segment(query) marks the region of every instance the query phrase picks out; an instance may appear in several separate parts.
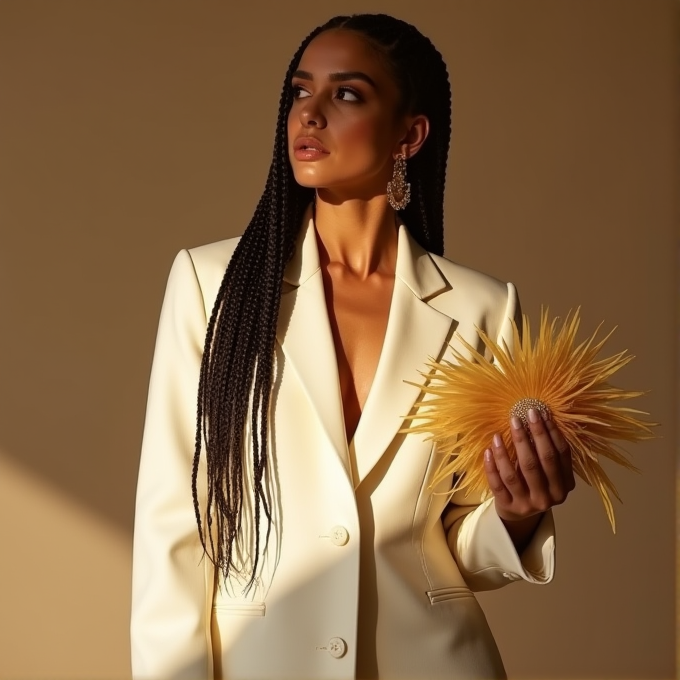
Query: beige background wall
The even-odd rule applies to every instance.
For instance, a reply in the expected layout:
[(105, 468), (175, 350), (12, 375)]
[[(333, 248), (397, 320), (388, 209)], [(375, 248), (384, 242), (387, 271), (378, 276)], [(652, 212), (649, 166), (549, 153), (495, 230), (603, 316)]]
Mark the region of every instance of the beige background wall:
[(437, 44), (449, 64), (454, 90), (454, 127), (447, 196), (447, 256), (518, 284), (526, 311), (535, 317), (544, 302), (557, 314), (582, 304), (583, 328), (590, 332), (601, 319), (619, 327), (607, 348), (612, 352), (627, 348), (638, 358), (619, 375), (618, 384), (652, 391), (638, 403), (663, 423), (661, 439), (633, 449), (641, 477), (609, 468), (625, 502), (617, 507), (618, 533), (613, 536), (594, 492), (582, 485), (557, 513), (559, 536), (558, 576), (546, 589), (519, 584), (481, 598), (513, 678), (670, 678), (675, 674), (674, 493), (677, 400), (677, 216), (678, 88), (677, 4), (663, 0), (460, 0), (300, 2), (178, 2), (174, 0), (0, 0), (0, 678), (124, 679), (128, 673), (129, 570), (134, 488), (148, 376), (161, 295), (176, 250), (240, 233), (252, 212), (268, 167), (278, 97), (287, 62), (305, 33), (333, 13), (384, 10), (413, 22)]

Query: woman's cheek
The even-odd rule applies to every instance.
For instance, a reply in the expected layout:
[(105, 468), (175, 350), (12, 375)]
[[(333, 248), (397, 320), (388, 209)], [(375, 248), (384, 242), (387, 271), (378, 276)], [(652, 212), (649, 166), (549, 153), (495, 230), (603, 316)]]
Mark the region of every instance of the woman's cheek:
[(383, 121), (362, 119), (346, 123), (341, 129), (337, 129), (336, 141), (338, 149), (344, 157), (347, 162), (358, 161), (360, 165), (383, 165), (385, 157), (391, 154), (391, 145), (388, 131)]
[(350, 144), (377, 146), (383, 132), (379, 121), (362, 117), (349, 121), (345, 121), (345, 123), (339, 131), (345, 141)]

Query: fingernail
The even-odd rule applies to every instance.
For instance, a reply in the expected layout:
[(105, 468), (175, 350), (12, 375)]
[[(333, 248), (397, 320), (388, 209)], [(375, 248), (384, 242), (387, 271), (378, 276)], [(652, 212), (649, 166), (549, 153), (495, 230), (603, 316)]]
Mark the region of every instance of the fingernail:
[(492, 459), (492, 452), (490, 448), (487, 448), (484, 453), (484, 457), (486, 462), (490, 462)]
[(522, 422), (519, 417), (515, 416), (512, 416), (511, 421), (512, 426), (513, 428), (518, 430), (522, 428)]
[(529, 420), (531, 423), (535, 423), (539, 422), (539, 416), (538, 411), (532, 408), (528, 410), (528, 416)]
[(496, 433), (493, 438), (493, 442), (496, 447), (500, 447), (502, 444), (502, 440), (501, 436), (497, 433)]

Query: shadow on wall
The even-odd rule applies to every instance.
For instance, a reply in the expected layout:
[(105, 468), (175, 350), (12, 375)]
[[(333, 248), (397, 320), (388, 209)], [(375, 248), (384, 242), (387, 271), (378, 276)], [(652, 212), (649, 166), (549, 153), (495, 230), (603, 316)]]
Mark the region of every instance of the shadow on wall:
[(0, 505), (2, 553), (2, 578), (0, 584), (2, 651), (0, 658), (0, 679), (33, 680), (37, 678), (68, 678), (72, 680), (100, 680), (123, 679), (129, 675), (129, 638), (128, 634), (131, 546), (128, 531), (111, 523), (47, 480), (16, 463), (15, 457), (0, 448)]
[[(101, 290), (100, 307), (93, 309), (77, 300), (77, 286), (69, 287), (63, 276), (42, 296), (43, 301), (57, 289), (73, 303), (35, 313), (22, 320), (22, 332), (4, 338), (0, 367), (3, 385), (0, 421), (0, 445), (20, 466), (46, 480), (121, 531), (131, 533), (136, 478), (154, 331), (154, 314), (143, 324), (126, 316), (125, 309), (117, 309), (111, 291)], [(77, 273), (85, 277), (84, 266)]]

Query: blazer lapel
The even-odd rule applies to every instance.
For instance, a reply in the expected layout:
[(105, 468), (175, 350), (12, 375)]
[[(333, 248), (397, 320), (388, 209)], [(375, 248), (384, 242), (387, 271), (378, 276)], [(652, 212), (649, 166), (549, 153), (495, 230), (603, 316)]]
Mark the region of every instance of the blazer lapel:
[(335, 350), (325, 299), (314, 226), (310, 208), (306, 213), (294, 255), (287, 267), (284, 276), (284, 287), (277, 326), (277, 338), (287, 359), (296, 373), (311, 404), (316, 411), (331, 444), (340, 457), (349, 477), (351, 477), (342, 402)]
[[(352, 442), (358, 476), (353, 482), (355, 487), (365, 478), (392, 442), (421, 392), (420, 388), (404, 381), (411, 381), (419, 385), (425, 380), (421, 374), (430, 358), (440, 358), (453, 331), (453, 320), (430, 306), (426, 301), (450, 287), (426, 251), (411, 238), (405, 226), (400, 225), (395, 281), (384, 343), (374, 379)], [(329, 441), (341, 459), (349, 478), (353, 477), (350, 462), (334, 343), (326, 305), (315, 230), (310, 209), (305, 217), (294, 255), (286, 269), (277, 330), (277, 338), (287, 359), (297, 375), (310, 402), (317, 413)]]
[(453, 320), (427, 304), (426, 300), (450, 288), (427, 252), (411, 238), (405, 227), (400, 225), (397, 261), (394, 289), (384, 343), (376, 373), (352, 442), (358, 475), (355, 487), (363, 481), (384, 453), (404, 423), (404, 417), (408, 415), (421, 392), (420, 388), (405, 382), (423, 383), (424, 379), (420, 372), (425, 370), (428, 359), (440, 357), (452, 332)]

